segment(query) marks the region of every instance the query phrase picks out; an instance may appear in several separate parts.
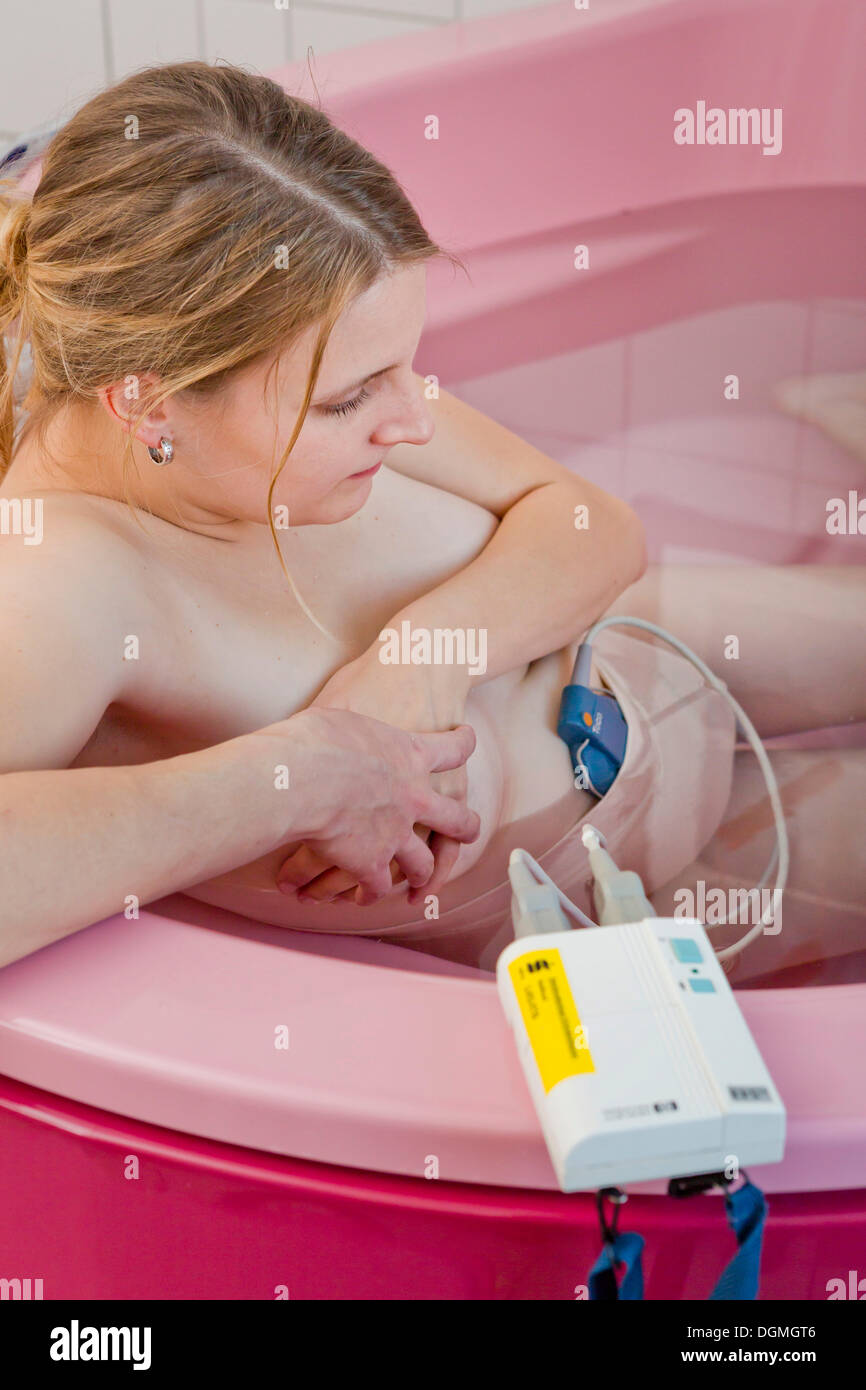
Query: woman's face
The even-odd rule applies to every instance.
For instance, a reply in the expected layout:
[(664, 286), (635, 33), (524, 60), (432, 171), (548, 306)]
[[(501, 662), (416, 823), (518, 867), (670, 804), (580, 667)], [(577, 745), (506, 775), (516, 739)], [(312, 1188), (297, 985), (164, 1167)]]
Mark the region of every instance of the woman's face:
[[(370, 494), (375, 474), (391, 447), (402, 442), (424, 444), (433, 436), (433, 419), (411, 368), (426, 313), (426, 267), (422, 264), (394, 270), (351, 303), (336, 323), (325, 350), (317, 382), (302, 430), (274, 489), (273, 508), (287, 507), (288, 526), (337, 523), (358, 512)], [(219, 515), (263, 522), (268, 487), (302, 405), (317, 329), (310, 328), (275, 368), (276, 355), (238, 374), (217, 404), (181, 406), (176, 398), (167, 403), (165, 431), (175, 444), (175, 457), (163, 477), (179, 465), (195, 470), (195, 477), (184, 476), (183, 491), (188, 500)]]

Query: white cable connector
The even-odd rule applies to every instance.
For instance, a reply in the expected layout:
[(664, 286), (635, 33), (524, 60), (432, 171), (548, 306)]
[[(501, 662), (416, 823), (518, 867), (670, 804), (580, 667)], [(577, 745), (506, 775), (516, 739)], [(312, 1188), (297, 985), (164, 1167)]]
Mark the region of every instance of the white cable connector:
[(603, 836), (588, 822), (581, 829), (582, 840), (589, 853), (590, 866), (595, 879), (594, 896), (601, 920), (596, 923), (565, 895), (531, 855), (521, 847), (512, 850), (509, 860), (509, 877), (512, 889), (512, 916), (516, 938), (525, 937), (549, 931), (571, 930), (562, 912), (565, 908), (582, 926), (593, 927), (643, 920), (657, 915), (646, 897), (640, 876), (632, 871), (621, 871), (603, 846)]
[(519, 848), (511, 852), (509, 863), (509, 874), (512, 890), (512, 900), (511, 907), (515, 938), (526, 937), (544, 932), (569, 931), (570, 927), (561, 910), (559, 900), (560, 894), (551, 881), (545, 883), (533, 878), (526, 861), (530, 860), (533, 868), (543, 873), (532, 857)]
[(598, 926), (563, 893), (527, 850), (517, 847), (510, 852), (508, 873), (512, 888), (512, 915), (516, 936), (529, 936), (544, 931), (570, 929), (561, 912), (563, 907), (584, 926)]
[(588, 851), (589, 863), (594, 876), (593, 897), (599, 922), (603, 926), (642, 921), (657, 915), (653, 907), (646, 897), (641, 877), (634, 871), (620, 869), (602, 844), (598, 831), (591, 824), (585, 824), (581, 832), (581, 838)]

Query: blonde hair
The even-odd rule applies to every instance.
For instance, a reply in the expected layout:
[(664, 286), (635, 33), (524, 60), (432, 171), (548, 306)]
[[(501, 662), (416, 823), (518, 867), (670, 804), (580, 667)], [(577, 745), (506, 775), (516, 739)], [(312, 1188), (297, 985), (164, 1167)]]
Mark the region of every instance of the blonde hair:
[[(99, 388), (153, 371), (160, 379), (160, 390), (140, 402), (123, 458), (124, 490), (133, 437), (147, 413), (169, 396), (184, 390), (194, 399), (211, 399), (234, 372), (270, 352), (288, 350), (307, 328), (320, 324), (300, 413), (268, 489), (267, 516), (277, 555), (296, 596), (314, 622), (285, 567), (272, 516), (272, 491), (303, 426), (331, 330), (345, 306), (391, 269), (442, 255), (465, 271), (461, 259), (432, 242), (396, 176), (317, 107), (284, 91), (275, 81), (231, 65), (192, 61), (145, 68), (92, 98), (60, 129), (45, 153), (40, 183), (31, 199), (23, 197), (10, 179), (0, 189), (0, 481), (11, 463), (16, 431), (15, 379), (25, 342), (32, 353), (32, 380), (22, 404), (42, 446), (51, 416), (66, 402), (95, 402)], [(2, 333), (17, 324), (14, 361), (7, 361)]]

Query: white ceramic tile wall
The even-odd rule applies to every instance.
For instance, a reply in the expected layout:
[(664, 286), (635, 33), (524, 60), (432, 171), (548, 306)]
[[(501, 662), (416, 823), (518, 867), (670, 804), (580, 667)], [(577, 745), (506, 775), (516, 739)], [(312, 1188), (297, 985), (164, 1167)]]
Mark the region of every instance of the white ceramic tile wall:
[(204, 0), (202, 7), (202, 56), (210, 63), (220, 58), (264, 72), (291, 58), (291, 22), (288, 10), (266, 3), (253, 3), (249, 0)]
[(90, 95), (133, 70), (151, 63), (198, 57), (211, 61), (218, 57), (265, 70), (304, 56), (309, 45), (321, 54), (435, 26), (549, 2), (545, 0), (333, 0), (138, 0), (0, 0), (0, 141), (71, 114)]
[(151, 64), (174, 62), (200, 56), (201, 43), (198, 8), (195, 3), (177, 3), (173, 0), (148, 0), (144, 5), (131, 0), (102, 0), (106, 24), (108, 61), (107, 83), (117, 80), (134, 70)]
[(0, 128), (15, 133), (52, 121), (63, 121), (85, 100), (106, 84), (107, 58), (102, 0), (0, 0)]

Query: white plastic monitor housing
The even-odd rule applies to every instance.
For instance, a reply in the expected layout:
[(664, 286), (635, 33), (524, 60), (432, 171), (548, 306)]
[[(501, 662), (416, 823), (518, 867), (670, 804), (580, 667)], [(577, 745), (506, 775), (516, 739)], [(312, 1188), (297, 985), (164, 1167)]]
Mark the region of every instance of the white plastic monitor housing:
[(693, 919), (654, 918), (615, 926), (548, 931), (514, 940), (503, 950), (497, 963), (497, 984), (561, 1190), (568, 1192), (647, 1180), (726, 1171), (732, 1175), (750, 1165), (781, 1161), (784, 1152), (785, 1109), (701, 923)]

